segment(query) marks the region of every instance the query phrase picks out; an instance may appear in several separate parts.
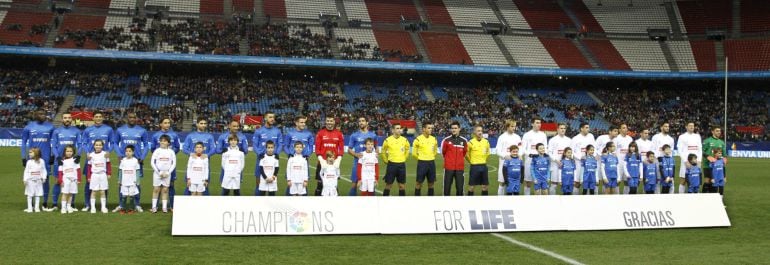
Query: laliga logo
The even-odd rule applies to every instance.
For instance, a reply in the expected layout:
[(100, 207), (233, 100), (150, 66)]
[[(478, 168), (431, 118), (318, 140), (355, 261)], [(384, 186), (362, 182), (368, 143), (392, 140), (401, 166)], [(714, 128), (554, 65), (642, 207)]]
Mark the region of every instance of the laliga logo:
[(301, 233), (306, 231), (310, 229), (311, 221), (308, 214), (304, 212), (295, 212), (295, 213), (289, 216), (289, 224), (290, 228), (296, 232)]

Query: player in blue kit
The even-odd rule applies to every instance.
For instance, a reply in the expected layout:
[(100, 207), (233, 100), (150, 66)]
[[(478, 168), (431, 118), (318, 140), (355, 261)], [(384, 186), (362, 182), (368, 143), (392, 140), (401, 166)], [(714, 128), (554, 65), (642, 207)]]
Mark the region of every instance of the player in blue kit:
[(560, 161), (560, 169), (561, 175), (562, 195), (572, 195), (573, 191), (575, 176), (576, 167), (576, 163), (573, 157), (573, 152), (570, 147), (566, 147), (563, 151), (562, 157)]
[[(183, 146), (183, 152), (190, 156), (195, 153), (195, 145), (199, 142), (203, 144), (205, 158), (211, 159), (211, 157), (215, 154), (217, 150), (217, 146), (214, 137), (210, 133), (206, 132), (208, 124), (206, 117), (198, 117), (196, 124), (196, 131), (189, 133), (185, 139)], [(209, 189), (206, 185), (203, 195), (209, 195)], [(190, 191), (188, 186), (185, 191), (184, 195), (191, 195)]]
[[(160, 145), (159, 141), (160, 141), (161, 136), (166, 135), (169, 137), (170, 141), (169, 147), (176, 155), (180, 150), (181, 141), (177, 133), (173, 130), (172, 125), (172, 120), (167, 117), (161, 120), (160, 126), (160, 130), (152, 135), (151, 140), (151, 151), (153, 154)], [(169, 210), (173, 212), (174, 198), (175, 192), (174, 183), (177, 177), (176, 169), (171, 172), (170, 181), (168, 188), (168, 204)], [(154, 205), (151, 207), (157, 207), (162, 205)]]
[(593, 195), (595, 194), (596, 186), (598, 179), (597, 175), (599, 163), (594, 154), (595, 150), (595, 146), (588, 144), (585, 149), (585, 155), (580, 163), (582, 168), (582, 194), (584, 195), (588, 194)]
[[(348, 145), (348, 153), (354, 156), (353, 165), (359, 165), (359, 158), (361, 158), (366, 150), (366, 146), (365, 143), (367, 139), (378, 139), (375, 133), (369, 130), (369, 124), (367, 118), (362, 116), (358, 118), (359, 131), (354, 132), (350, 137), (350, 141)], [(347, 196), (357, 196), (357, 182), (359, 181), (359, 177), (357, 173), (356, 167), (353, 167), (350, 179), (353, 184)], [(375, 148), (377, 144), (375, 140)]]
[(687, 159), (686, 170), (686, 179), (687, 189), (686, 193), (697, 193), (700, 188), (701, 182), (701, 174), (702, 172), (697, 160), (697, 154), (689, 154)]
[(662, 148), (664, 155), (658, 158), (660, 171), (661, 194), (668, 194), (673, 193), (674, 172), (676, 172), (675, 161), (673, 157), (672, 152), (671, 146), (665, 144)]
[(54, 160), (51, 148), (51, 139), (54, 131), (54, 127), (50, 122), (46, 121), (46, 115), (44, 110), (37, 110), (34, 114), (34, 121), (30, 121), (23, 129), (21, 147), (21, 154), (22, 166), (26, 168), (26, 162), (29, 155), (28, 150), (32, 148), (38, 148), (40, 151), (40, 156), (44, 161), (45, 166), (48, 173), (44, 178), (43, 185), (43, 208), (50, 211), (47, 206), (47, 201), (49, 189), (49, 180), (48, 176), (52, 172), (51, 165)]
[(619, 162), (617, 156), (614, 155), (615, 150), (615, 146), (614, 142), (608, 142), (605, 147), (602, 153), (599, 173), (603, 174), (604, 190), (604, 194), (619, 194), (618, 181), (619, 175), (618, 166)]
[[(295, 150), (294, 145), (288, 143), (295, 143), (299, 142), (303, 144), (302, 154), (299, 154), (307, 160), (310, 155), (312, 155), (315, 144), (315, 136), (308, 130), (306, 128), (307, 117), (301, 115), (296, 117), (295, 118), (295, 128), (288, 129), (283, 142), (284, 151), (291, 159), (295, 154)], [(287, 186), (285, 194), (288, 196), (291, 188)]]
[(642, 159), (636, 142), (631, 142), (628, 147), (628, 151), (624, 159), (625, 161), (623, 170), (625, 170), (625, 175), (627, 178), (626, 182), (629, 188), (629, 194), (637, 194), (641, 176), (642, 172)]
[[(53, 132), (51, 139), (51, 146), (54, 158), (54, 161), (58, 161), (62, 156), (66, 146), (70, 145), (79, 147), (81, 143), (82, 132), (77, 128), (72, 125), (72, 116), (68, 113), (64, 113), (62, 116), (62, 127), (56, 128)], [(53, 207), (45, 210), (53, 211), (57, 209), (58, 201), (61, 190), (61, 184), (55, 183), (53, 189)], [(58, 163), (53, 163), (53, 172), (58, 172)], [(75, 209), (74, 205), (70, 206)], [(86, 203), (88, 203), (87, 199)]]
[[(115, 133), (115, 150), (120, 161), (125, 155), (125, 148), (130, 145), (132, 145), (136, 148), (134, 151), (135, 156), (140, 164), (140, 168), (143, 168), (143, 162), (150, 150), (151, 140), (147, 131), (142, 127), (135, 123), (138, 121), (136, 113), (131, 112), (127, 114), (127, 124), (124, 125), (118, 128)], [(140, 201), (141, 189), (139, 183), (137, 183), (137, 190), (139, 191), (134, 197), (134, 201), (139, 202)], [(143, 210), (138, 204), (135, 211), (139, 212), (143, 212)], [(116, 208), (117, 212), (121, 210)]]
[(659, 168), (658, 163), (655, 159), (655, 153), (652, 151), (648, 151), (646, 155), (647, 157), (643, 164), (643, 173), (644, 189), (646, 194), (654, 194), (659, 180)]
[[(81, 145), (80, 149), (82, 153), (87, 155), (89, 153), (94, 152), (94, 142), (97, 140), (101, 140), (104, 144), (103, 151), (108, 153), (114, 150), (115, 136), (113, 128), (108, 125), (104, 124), (104, 114), (100, 111), (95, 111), (93, 115), (93, 125), (86, 128), (81, 137)], [(84, 188), (84, 197), (86, 202), (86, 206), (83, 210), (88, 210), (91, 195), (90, 184), (89, 180), (91, 176), (87, 176)], [(87, 163), (85, 173), (91, 172), (90, 167)], [(73, 197), (73, 205), (74, 203), (74, 195)]]
[(524, 162), (519, 157), (519, 149), (517, 145), (511, 145), (508, 149), (511, 159), (507, 160), (504, 160), (503, 171), (506, 189), (506, 195), (519, 195), (522, 178), (522, 174), (524, 169)]
[(548, 181), (550, 178), (550, 160), (549, 156), (545, 152), (545, 146), (541, 143), (537, 143), (536, 148), (538, 154), (532, 154), (532, 162), (531, 174), (533, 178), (534, 182), (535, 191), (535, 195), (549, 195), (549, 188)]
[(710, 162), (710, 169), (712, 172), (712, 192), (717, 192), (723, 196), (725, 184), (727, 180), (726, 172), (725, 167), (726, 169), (727, 160), (722, 155), (722, 149), (714, 149), (713, 153), (713, 157), (709, 158), (714, 160)]
[[(260, 164), (261, 159), (266, 155), (267, 149), (267, 142), (272, 142), (274, 147), (274, 155), (277, 160), (279, 158), (283, 142), (283, 136), (281, 130), (275, 126), (276, 121), (274, 113), (267, 111), (263, 117), (263, 123), (265, 124), (254, 132), (252, 140), (252, 146), (257, 158), (255, 166), (254, 177), (255, 175), (256, 183), (254, 194), (258, 196), (262, 195), (259, 189), (262, 174)], [(245, 150), (244, 153), (248, 153)]]

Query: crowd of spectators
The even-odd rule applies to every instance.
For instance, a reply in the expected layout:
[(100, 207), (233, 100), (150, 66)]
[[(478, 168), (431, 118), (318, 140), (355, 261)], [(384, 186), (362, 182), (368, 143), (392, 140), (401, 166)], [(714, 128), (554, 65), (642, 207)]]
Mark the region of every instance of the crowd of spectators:
[[(240, 37), (246, 30), (246, 25), (245, 21), (237, 20), (233, 20), (229, 22), (224, 22), (202, 21), (198, 19), (189, 18), (183, 21), (175, 20), (171, 20), (170, 23), (155, 23), (150, 34), (159, 41), (159, 47), (161, 51), (167, 52), (203, 54), (235, 55), (239, 54)], [(163, 48), (166, 46), (170, 47), (170, 49)]]
[[(303, 58), (324, 58), (329, 59), (334, 57), (331, 48), (330, 36), (318, 32), (314, 32), (306, 25), (275, 24), (267, 23), (269, 24), (255, 25), (250, 27), (245, 36), (249, 41), (250, 46), (249, 55), (262, 56), (273, 56)], [(324, 30), (319, 27), (318, 30)]]
[[(359, 90), (365, 95), (381, 95), (347, 98), (341, 91), (346, 84), (306, 78), (281, 78), (257, 76), (194, 76), (157, 74), (132, 77), (122, 73), (105, 74), (83, 73), (55, 70), (22, 70), (0, 69), (0, 122), (3, 127), (22, 127), (29, 118), (30, 110), (44, 109), (52, 119), (58, 111), (63, 99), (62, 90), (84, 97), (98, 96), (105, 92), (119, 100), (122, 95), (134, 96), (131, 105), (123, 108), (103, 109), (112, 125), (119, 125), (128, 112), (136, 112), (145, 127), (155, 131), (161, 117), (170, 117), (176, 121), (175, 127), (180, 130), (182, 121), (190, 121), (198, 116), (209, 117), (212, 131), (223, 131), (234, 115), (264, 115), (265, 106), (245, 108), (233, 103), (270, 102), (267, 110), (278, 111), (278, 126), (284, 128), (293, 127), (295, 115), (307, 115), (309, 130), (319, 130), (326, 115), (336, 116), (344, 133), (351, 133), (357, 129), (357, 118), (361, 116), (369, 117), (371, 129), (382, 135), (389, 133), (389, 120), (432, 121), (436, 126), (434, 133), (440, 136), (449, 134), (448, 125), (454, 120), (461, 121), (467, 134), (472, 125), (481, 124), (489, 136), (499, 135), (505, 118), (519, 120), (519, 134), (530, 129), (529, 120), (546, 108), (559, 112), (569, 119), (585, 122), (601, 118), (612, 124), (627, 123), (631, 132), (651, 127), (653, 134), (663, 121), (669, 121), (674, 135), (683, 131), (687, 122), (694, 121), (705, 138), (709, 135), (705, 128), (723, 123), (723, 99), (715, 88), (677, 90), (648, 88), (619, 90), (595, 89), (590, 91), (604, 104), (575, 105), (562, 103), (571, 89), (553, 92), (544, 96), (520, 94), (513, 88), (504, 88), (494, 85), (444, 87), (440, 97), (430, 100), (422, 92), (431, 89), (431, 84), (413, 84), (409, 85), (364, 83)], [(768, 92), (748, 89), (735, 89), (729, 98), (728, 113), (730, 127), (742, 126), (760, 128), (761, 133), (739, 132), (732, 130), (728, 133), (730, 138), (751, 141), (768, 140)], [(175, 102), (154, 109), (140, 99), (144, 96), (170, 97)], [(95, 111), (90, 106), (73, 106), (67, 111)], [(555, 115), (547, 113), (543, 118), (545, 122), (558, 122)], [(195, 103), (193, 108), (186, 107), (183, 102), (191, 99)], [(577, 134), (577, 128), (570, 128), (568, 135)], [(606, 132), (594, 129), (593, 134), (600, 135)], [(523, 104), (513, 103), (516, 96)]]

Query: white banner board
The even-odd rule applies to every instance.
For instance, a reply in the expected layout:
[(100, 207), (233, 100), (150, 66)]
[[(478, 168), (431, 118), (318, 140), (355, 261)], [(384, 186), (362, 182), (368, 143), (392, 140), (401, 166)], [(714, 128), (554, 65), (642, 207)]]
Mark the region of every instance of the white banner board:
[(720, 195), (713, 193), (711, 194), (677, 194), (602, 196), (572, 196), (567, 200), (563, 200), (569, 205), (568, 214), (570, 218), (567, 230), (607, 230), (630, 229), (678, 228), (693, 227), (718, 227), (731, 225)]
[(383, 234), (445, 233), (492, 232), (521, 231), (541, 231), (566, 230), (561, 206), (562, 196), (510, 196), (506, 197), (496, 196), (476, 196), (472, 197), (399, 197), (383, 198), (379, 200), (381, 230)]
[(203, 197), (177, 196), (173, 218), (172, 235), (310, 235), (333, 234), (412, 234), (535, 231), (561, 231), (712, 227), (723, 227), (731, 225), (720, 196), (716, 194), (674, 194), (646, 195), (549, 196), (487, 196), (465, 197), (252, 197), (207, 196)]
[(283, 235), (338, 234), (379, 234), (377, 204), (376, 198), (344, 197), (273, 197), (189, 196), (176, 196), (173, 216), (172, 235)]

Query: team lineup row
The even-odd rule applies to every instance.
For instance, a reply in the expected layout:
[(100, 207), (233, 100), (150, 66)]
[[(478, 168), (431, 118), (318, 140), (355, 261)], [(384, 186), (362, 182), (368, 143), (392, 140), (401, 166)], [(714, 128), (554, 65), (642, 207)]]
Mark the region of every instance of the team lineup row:
[[(102, 212), (107, 212), (106, 201), (107, 179), (112, 176), (109, 153), (113, 151), (119, 156), (120, 205), (113, 211), (123, 211), (129, 198), (134, 200), (134, 210), (143, 211), (138, 204), (140, 191), (138, 183), (146, 156), (152, 152), (153, 186), (152, 212), (157, 211), (159, 201), (164, 212), (173, 207), (176, 155), (180, 150), (189, 155), (185, 194), (197, 195), (208, 194), (209, 172), (208, 157), (222, 153), (222, 171), (220, 175), (222, 195), (233, 193), (240, 196), (240, 185), (249, 143), (236, 120), (230, 124), (230, 132), (216, 139), (206, 131), (207, 121), (203, 117), (197, 120), (196, 131), (189, 133), (183, 143), (171, 128), (171, 119), (162, 119), (161, 130), (152, 135), (136, 124), (136, 115), (129, 113), (127, 124), (114, 130), (103, 124), (103, 114), (94, 113), (94, 124), (82, 132), (71, 125), (72, 118), (65, 113), (62, 127), (56, 128), (45, 120), (45, 113), (37, 111), (35, 119), (25, 127), (22, 137), (22, 161), (25, 167), (24, 180), (29, 212), (39, 211), (42, 196), (43, 210), (54, 211), (61, 193), (62, 212), (74, 212), (74, 199), (80, 180), (80, 151), (86, 155), (85, 209), (95, 213), (95, 195), (101, 195)], [(668, 123), (660, 124), (659, 133), (650, 139), (648, 129), (640, 130), (640, 139), (634, 140), (628, 134), (628, 126), (611, 127), (608, 134), (594, 138), (587, 124), (581, 124), (579, 134), (571, 138), (565, 135), (567, 125), (559, 124), (557, 135), (549, 139), (540, 129), (541, 120), (537, 117), (531, 121), (531, 129), (521, 137), (516, 134), (516, 121), (507, 121), (505, 131), (497, 139), (496, 154), (499, 158), (498, 175), (498, 194), (530, 194), (533, 186), (536, 194), (556, 194), (557, 185), (565, 195), (576, 193), (582, 187), (583, 194), (598, 194), (597, 183), (603, 184), (605, 193), (617, 195), (619, 182), (624, 184), (624, 194), (636, 193), (639, 186), (643, 186), (646, 193), (673, 192), (675, 166), (672, 151), (674, 140), (669, 134)], [(440, 148), (444, 161), (444, 196), (450, 195), (453, 183), (458, 196), (465, 190), (464, 172), (467, 161), (470, 165), (467, 195), (474, 195), (475, 186), (481, 186), (481, 194), (488, 195), (487, 159), (491, 152), (490, 144), (483, 136), (483, 127), (475, 126), (470, 141), (460, 135), (460, 124), (454, 123), (450, 126), (452, 134), (439, 143), (432, 134), (433, 124), (424, 121), (421, 134), (410, 145), (398, 124), (393, 125), (391, 134), (377, 151), (376, 135), (368, 129), (367, 118), (361, 117), (358, 121), (360, 130), (352, 134), (348, 150), (355, 160), (350, 179), (355, 183), (348, 195), (372, 195), (379, 177), (379, 163), (386, 163), (384, 196), (389, 195), (393, 183), (398, 182), (399, 195), (405, 196), (406, 161), (410, 154), (418, 160), (415, 195), (421, 194), (422, 183), (428, 180), (428, 195), (433, 195), (436, 178), (435, 160)], [(295, 126), (284, 134), (275, 126), (275, 114), (265, 113), (263, 126), (254, 133), (251, 143), (257, 159), (254, 175), (258, 184), (254, 194), (276, 195), (279, 172), (278, 156), (282, 151), (290, 157), (286, 167), (287, 195), (303, 195), (307, 193), (309, 175), (308, 157), (314, 153), (318, 156), (315, 195), (337, 195), (337, 180), (340, 176), (340, 163), (345, 147), (342, 133), (335, 127), (335, 119), (327, 116), (324, 127), (315, 136), (305, 128), (306, 118), (301, 116), (295, 119)], [(702, 187), (704, 192), (723, 191), (726, 159), (721, 156), (725, 149), (719, 128), (712, 128), (712, 136), (702, 143), (693, 123), (688, 123), (687, 132), (680, 135), (676, 147), (682, 159), (679, 166), (679, 193), (699, 191), (702, 171), (706, 177)], [(48, 209), (49, 173), (54, 173), (58, 177), (53, 189), (53, 205)]]

